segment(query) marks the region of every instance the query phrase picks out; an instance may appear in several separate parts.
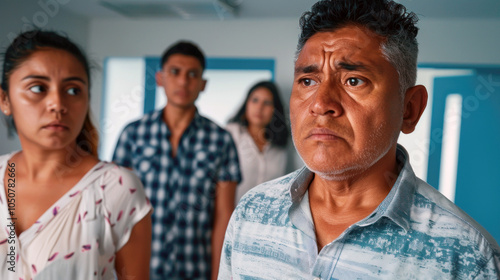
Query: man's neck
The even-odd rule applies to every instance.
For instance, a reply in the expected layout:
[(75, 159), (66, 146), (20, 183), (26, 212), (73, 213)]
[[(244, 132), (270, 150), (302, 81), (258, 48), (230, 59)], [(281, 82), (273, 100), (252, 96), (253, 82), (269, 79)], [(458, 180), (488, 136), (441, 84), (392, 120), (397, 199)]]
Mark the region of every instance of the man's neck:
[(196, 112), (196, 108), (194, 105), (187, 108), (183, 108), (174, 106), (170, 106), (167, 104), (163, 111), (162, 119), (165, 122), (171, 133), (169, 140), (171, 145), (172, 151), (172, 157), (175, 157), (177, 153), (177, 149), (179, 145), (180, 140), (183, 134), (190, 124), (194, 118)]
[(399, 166), (396, 160), (396, 154), (390, 153), (368, 169), (339, 180), (333, 180), (330, 178), (322, 178), (317, 173), (310, 184), (309, 191), (311, 196), (316, 196), (321, 199), (321, 203), (328, 207), (338, 208), (338, 210), (343, 211), (342, 209), (350, 211), (364, 205), (378, 205), (388, 194), (396, 180), (399, 174)]
[(167, 104), (163, 111), (162, 118), (172, 133), (178, 133), (182, 134), (189, 125), (194, 118), (196, 111), (196, 107), (194, 106), (186, 108), (173, 106), (170, 106)]
[(377, 164), (366, 170), (354, 176), (340, 180), (334, 180), (322, 178), (316, 174), (310, 184), (309, 189), (309, 201), (314, 222), (318, 246), (319, 249), (334, 240), (350, 226), (363, 219), (375, 210), (386, 197), (390, 191), (396, 180), (400, 171), (397, 163), (395, 154), (391, 153), (387, 157)]

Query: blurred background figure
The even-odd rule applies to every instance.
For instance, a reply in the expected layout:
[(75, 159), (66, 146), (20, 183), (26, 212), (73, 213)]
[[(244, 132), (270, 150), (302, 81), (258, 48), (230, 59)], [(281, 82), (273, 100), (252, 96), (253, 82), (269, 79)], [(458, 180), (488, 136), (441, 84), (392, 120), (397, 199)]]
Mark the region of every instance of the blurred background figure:
[(132, 168), (140, 177), (155, 210), (152, 216), (153, 229), (151, 268), (150, 280), (178, 279), (203, 280), (217, 278), (220, 256), (226, 227), (234, 208), (234, 199), (236, 186), (241, 180), (237, 151), (230, 134), (212, 121), (200, 114), (195, 103), (205, 88), (207, 81), (203, 75), (206, 64), (205, 56), (200, 48), (191, 41), (178, 41), (165, 50), (160, 61), (161, 69), (155, 74), (157, 85), (163, 88), (167, 101), (166, 106), (146, 114), (140, 119), (132, 122), (124, 128), (115, 149), (113, 161), (121, 165)]
[(226, 128), (231, 134), (237, 147), (241, 170), (243, 177), (242, 181), (237, 187), (235, 199), (236, 204), (244, 194), (252, 188), (261, 183), (284, 175), (287, 163), (287, 154), (286, 149), (289, 133), (282, 103), (279, 94), (277, 86), (273, 82), (267, 81), (262, 81), (251, 87), (243, 104), (234, 117), (231, 118)]

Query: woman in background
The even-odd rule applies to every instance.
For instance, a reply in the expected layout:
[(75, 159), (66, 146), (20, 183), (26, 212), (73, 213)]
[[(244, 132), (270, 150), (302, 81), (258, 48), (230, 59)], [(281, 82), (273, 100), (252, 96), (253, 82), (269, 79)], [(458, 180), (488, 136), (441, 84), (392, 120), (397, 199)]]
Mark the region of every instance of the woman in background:
[(0, 241), (0, 279), (115, 279), (115, 273), (119, 279), (148, 279), (151, 235), (150, 207), (139, 179), (129, 171), (113, 164), (99, 161), (97, 155), (97, 132), (89, 118), (89, 96), (90, 82), (89, 63), (81, 50), (68, 39), (53, 32), (35, 30), (20, 34), (7, 49), (4, 56), (0, 96), (0, 107), (18, 134), (22, 149), (0, 157)]
[(230, 119), (229, 123), (226, 128), (231, 134), (237, 147), (241, 171), (242, 169), (243, 180), (238, 186), (236, 192), (236, 204), (244, 194), (252, 188), (263, 182), (279, 177), (285, 174), (287, 159), (287, 154), (286, 147), (289, 133), (282, 103), (280, 99), (278, 89), (274, 83), (267, 81), (263, 81), (258, 83), (251, 87), (243, 104), (234, 117)]

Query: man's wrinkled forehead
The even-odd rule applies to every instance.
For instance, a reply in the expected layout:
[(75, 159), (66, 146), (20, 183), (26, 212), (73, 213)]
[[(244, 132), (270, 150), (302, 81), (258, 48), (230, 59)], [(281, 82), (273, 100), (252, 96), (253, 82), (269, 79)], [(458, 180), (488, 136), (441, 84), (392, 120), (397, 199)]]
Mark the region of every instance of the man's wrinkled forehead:
[[(326, 59), (334, 57), (335, 62), (333, 66), (338, 66), (341, 64), (346, 63), (355, 65), (358, 59), (369, 59), (371, 56), (378, 55), (385, 58), (381, 50), (381, 44), (384, 38), (364, 28), (356, 26), (349, 26), (346, 28), (341, 28), (334, 31), (324, 31), (316, 33), (308, 39), (297, 57), (295, 64), (296, 70), (302, 71), (313, 64), (319, 66), (324, 64)], [(370, 49), (370, 54), (365, 52)], [(334, 61), (330, 61), (332, 64)]]

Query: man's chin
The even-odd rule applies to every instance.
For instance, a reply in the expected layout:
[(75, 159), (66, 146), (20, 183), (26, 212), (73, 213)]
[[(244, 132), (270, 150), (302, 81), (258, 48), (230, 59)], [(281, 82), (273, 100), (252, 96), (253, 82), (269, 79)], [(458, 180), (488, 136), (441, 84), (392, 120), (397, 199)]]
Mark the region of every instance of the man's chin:
[(324, 180), (331, 181), (344, 181), (349, 180), (353, 178), (358, 174), (362, 173), (362, 168), (358, 166), (344, 166), (340, 167), (340, 166), (329, 167), (314, 165), (309, 165), (306, 163), (307, 168), (317, 176)]

